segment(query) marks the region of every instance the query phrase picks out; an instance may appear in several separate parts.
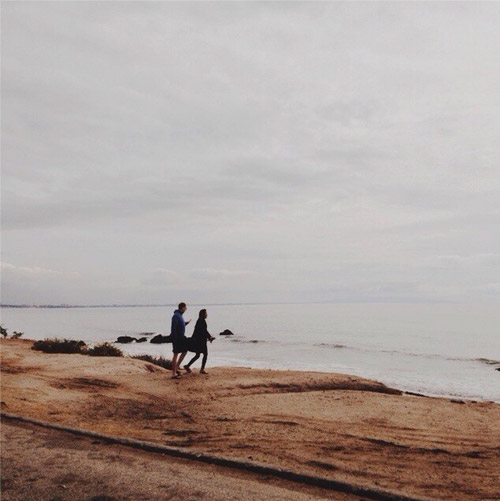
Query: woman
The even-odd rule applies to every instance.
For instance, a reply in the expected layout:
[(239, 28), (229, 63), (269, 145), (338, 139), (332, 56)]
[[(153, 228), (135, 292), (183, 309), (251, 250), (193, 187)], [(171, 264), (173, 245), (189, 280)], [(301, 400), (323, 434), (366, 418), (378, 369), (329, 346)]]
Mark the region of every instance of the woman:
[(208, 355), (207, 348), (207, 341), (208, 339), (211, 343), (215, 338), (211, 336), (207, 329), (207, 322), (206, 324), (207, 313), (206, 309), (200, 310), (198, 319), (192, 336), (189, 340), (189, 351), (194, 352), (195, 355), (184, 368), (188, 373), (192, 372), (190, 366), (203, 354), (202, 363), (200, 373), (203, 374), (207, 374), (205, 367)]

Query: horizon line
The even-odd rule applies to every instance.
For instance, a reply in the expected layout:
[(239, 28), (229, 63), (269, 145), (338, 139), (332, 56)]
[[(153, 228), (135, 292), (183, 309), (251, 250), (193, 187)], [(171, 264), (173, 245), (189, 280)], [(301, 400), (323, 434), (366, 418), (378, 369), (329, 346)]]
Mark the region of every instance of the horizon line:
[[(371, 299), (359, 299), (357, 300), (349, 299), (314, 301), (275, 301), (261, 302), (255, 301), (239, 302), (189, 303), (193, 306), (228, 306), (251, 305), (282, 305), (305, 304), (344, 304), (348, 303), (353, 304), (375, 304), (380, 303), (385, 304), (389, 303), (400, 304), (405, 304), (420, 303), (425, 304), (444, 303), (455, 304), (462, 303), (462, 301), (450, 300), (436, 300), (419, 298), (405, 299), (394, 299), (396, 298), (378, 299), (373, 298)], [(0, 308), (51, 308), (55, 309), (86, 308), (129, 308), (134, 307), (138, 308), (145, 307), (175, 307), (179, 303), (143, 304), (90, 304), (86, 305), (78, 304), (68, 304), (64, 303), (56, 304), (4, 304), (0, 303)]]

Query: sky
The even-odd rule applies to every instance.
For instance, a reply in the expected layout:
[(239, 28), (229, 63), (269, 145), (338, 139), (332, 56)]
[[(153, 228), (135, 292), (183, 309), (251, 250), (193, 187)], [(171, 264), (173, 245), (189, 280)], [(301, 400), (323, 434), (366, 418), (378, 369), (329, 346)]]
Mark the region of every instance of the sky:
[(1, 296), (2, 304), (139, 304), (279, 302), (500, 302), (500, 2), (237, 2), (1, 2), (1, 193), (2, 197)]

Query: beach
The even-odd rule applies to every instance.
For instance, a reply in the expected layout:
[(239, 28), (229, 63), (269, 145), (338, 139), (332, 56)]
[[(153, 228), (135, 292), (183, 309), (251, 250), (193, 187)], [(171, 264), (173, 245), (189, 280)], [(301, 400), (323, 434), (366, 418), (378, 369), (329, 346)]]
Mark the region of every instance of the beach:
[[(455, 304), (246, 304), (244, 305), (208, 305), (208, 331), (217, 338), (209, 347), (208, 366), (306, 371), (349, 374), (379, 381), (401, 390), (442, 397), (472, 400), (490, 400), (500, 403), (500, 387), (495, 369), (500, 367), (500, 344), (498, 334), (500, 322), (500, 309), (490, 305)], [(39, 340), (50, 338), (82, 340), (91, 346), (103, 342), (115, 342), (120, 335), (151, 340), (155, 334), (168, 335), (174, 307), (138, 307), (50, 308), (1, 308), (2, 324), (10, 330), (24, 332), (23, 338)], [(116, 345), (127, 355), (171, 356), (171, 344), (133, 343)], [(196, 317), (199, 306), (188, 306), (186, 320)], [(187, 325), (186, 336), (192, 335), (195, 321)], [(225, 329), (231, 330), (235, 336), (218, 336)]]
[[(499, 499), (498, 464), (500, 457), (500, 405), (492, 402), (429, 397), (407, 394), (374, 381), (356, 376), (324, 372), (267, 370), (238, 367), (214, 367), (205, 377), (196, 370), (178, 380), (171, 380), (169, 371), (138, 359), (43, 353), (31, 350), (31, 340), (1, 340), (2, 364), (2, 412), (115, 437), (124, 437), (193, 452), (270, 466), (275, 468), (424, 499)], [(16, 499), (12, 484), (2, 491), (6, 499)], [(9, 474), (9, 464), (3, 461), (2, 478)], [(22, 456), (26, 449), (20, 440), (18, 455)], [(53, 471), (54, 478), (61, 472)]]

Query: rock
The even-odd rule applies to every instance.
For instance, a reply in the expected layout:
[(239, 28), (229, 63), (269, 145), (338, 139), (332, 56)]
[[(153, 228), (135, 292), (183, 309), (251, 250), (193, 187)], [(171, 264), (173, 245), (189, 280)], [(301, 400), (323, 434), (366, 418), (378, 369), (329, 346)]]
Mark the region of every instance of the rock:
[(156, 344), (167, 343), (171, 343), (172, 341), (171, 336), (164, 336), (160, 334), (158, 334), (151, 339), (150, 342)]
[(139, 343), (146, 342), (147, 340), (147, 338), (145, 337), (144, 337), (137, 339), (136, 342)]
[(224, 336), (229, 336), (234, 335), (234, 333), (227, 329), (224, 330), (224, 331), (219, 334), (219, 335)]
[(120, 343), (125, 344), (130, 343), (137, 340), (136, 338), (129, 336), (119, 336), (116, 341), (116, 343)]

